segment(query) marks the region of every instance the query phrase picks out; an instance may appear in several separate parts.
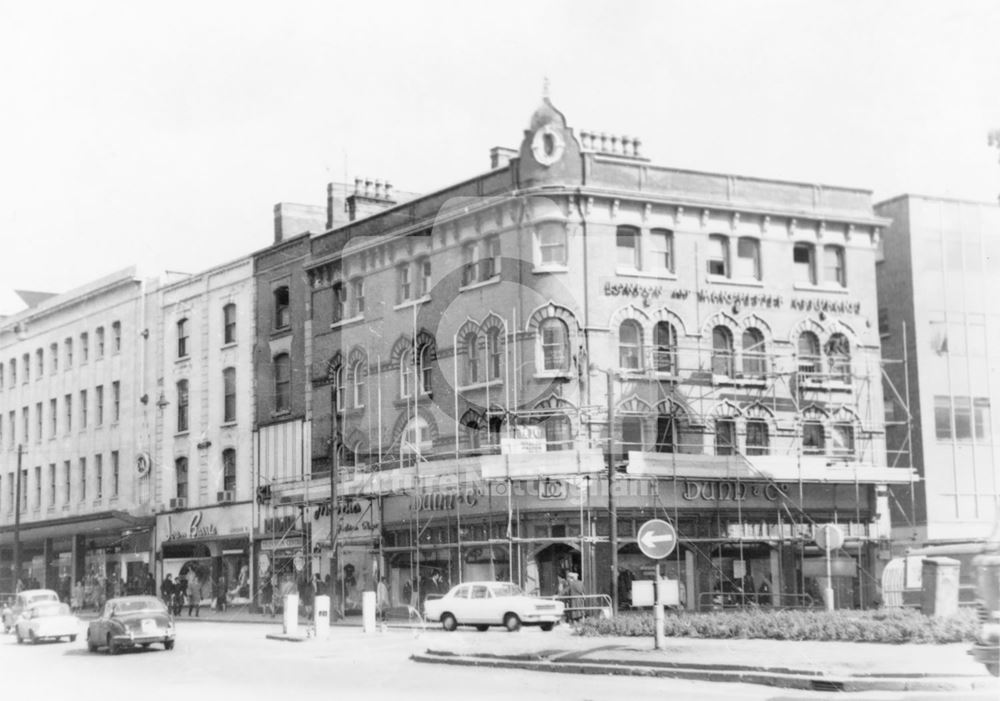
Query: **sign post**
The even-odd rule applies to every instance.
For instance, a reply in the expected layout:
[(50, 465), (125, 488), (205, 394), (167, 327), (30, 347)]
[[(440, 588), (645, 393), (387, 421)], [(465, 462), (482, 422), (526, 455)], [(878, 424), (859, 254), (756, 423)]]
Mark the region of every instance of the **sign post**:
[(831, 552), (838, 549), (843, 545), (844, 539), (843, 532), (836, 524), (824, 524), (815, 531), (814, 537), (817, 544), (826, 551), (826, 565), (827, 583), (824, 591), (825, 605), (827, 611), (834, 611), (834, 594), (832, 584)]
[(664, 625), (663, 588), (661, 580), (660, 560), (668, 556), (675, 548), (677, 539), (674, 527), (667, 522), (659, 519), (653, 519), (644, 523), (640, 528), (637, 534), (637, 542), (642, 553), (656, 561), (654, 588), (654, 648), (658, 650), (663, 649), (664, 643)]

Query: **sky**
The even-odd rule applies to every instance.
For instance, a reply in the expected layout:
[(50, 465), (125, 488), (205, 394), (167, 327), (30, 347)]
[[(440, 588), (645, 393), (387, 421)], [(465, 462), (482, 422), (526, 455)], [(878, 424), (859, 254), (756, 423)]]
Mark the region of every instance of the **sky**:
[(317, 1), (69, 2), (0, 0), (0, 288), (63, 292), (131, 264), (150, 274), (165, 270), (196, 272), (266, 247), (273, 241), (272, 206), (278, 202), (324, 204), (326, 182), (352, 182), (356, 176), (389, 180), (400, 191), (429, 192), (488, 170), (491, 146), (517, 147), (548, 78), (551, 98), (573, 127), (640, 137), (645, 155), (658, 165), (871, 189), (875, 202), (906, 192), (995, 202), (1000, 190), (998, 150), (987, 146), (987, 131), (1000, 127), (1000, 2), (985, 1), (788, 1), (782, 0), (614, 2), (542, 0), (479, 3), (381, 0), (374, 3)]

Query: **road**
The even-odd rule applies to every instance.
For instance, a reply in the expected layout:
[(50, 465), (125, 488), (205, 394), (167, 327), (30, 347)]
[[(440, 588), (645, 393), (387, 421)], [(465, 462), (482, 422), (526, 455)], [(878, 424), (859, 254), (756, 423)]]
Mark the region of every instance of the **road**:
[[(13, 635), (0, 635), (0, 683), (4, 698), (70, 699), (77, 701), (104, 699), (140, 699), (144, 701), (203, 699), (294, 699), (298, 701), (335, 698), (394, 699), (441, 701), (452, 699), (539, 701), (572, 701), (695, 699), (699, 701), (734, 701), (748, 699), (844, 699), (844, 695), (791, 691), (756, 685), (698, 682), (680, 680), (562, 674), (421, 664), (410, 661), (410, 654), (432, 647), (441, 635), (465, 636), (480, 649), (491, 637), (512, 635), (498, 629), (486, 633), (392, 630), (367, 636), (358, 628), (334, 628), (328, 641), (285, 642), (266, 639), (266, 633), (280, 633), (280, 625), (181, 621), (177, 623), (178, 643), (171, 653), (159, 648), (126, 652), (115, 656), (87, 653), (83, 623), (76, 643), (17, 644)], [(907, 699), (955, 699), (956, 695), (863, 693), (849, 696), (859, 701)], [(560, 636), (570, 634), (564, 629), (547, 633), (528, 628), (513, 635), (551, 635), (555, 646)]]

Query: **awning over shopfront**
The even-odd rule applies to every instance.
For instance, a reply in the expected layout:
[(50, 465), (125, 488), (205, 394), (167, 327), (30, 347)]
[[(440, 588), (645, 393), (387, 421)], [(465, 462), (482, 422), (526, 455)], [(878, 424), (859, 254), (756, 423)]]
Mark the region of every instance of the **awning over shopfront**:
[[(81, 534), (91, 537), (116, 534), (127, 535), (131, 532), (151, 530), (156, 522), (153, 516), (143, 517), (134, 516), (124, 511), (111, 510), (101, 512), (20, 524), (20, 538), (22, 542), (65, 539)], [(14, 525), (0, 526), (0, 546), (11, 546), (14, 541)]]

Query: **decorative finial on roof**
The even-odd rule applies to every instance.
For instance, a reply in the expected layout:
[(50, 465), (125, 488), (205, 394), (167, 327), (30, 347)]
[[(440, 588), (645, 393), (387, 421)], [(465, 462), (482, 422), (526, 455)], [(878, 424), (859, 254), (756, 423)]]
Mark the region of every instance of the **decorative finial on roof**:
[(548, 99), (550, 96), (550, 82), (548, 77), (544, 75), (543, 80), (543, 88), (542, 95), (543, 99)]
[[(988, 134), (988, 145), (992, 147), (997, 147), (998, 151), (1000, 151), (1000, 128), (991, 130)], [(1000, 197), (998, 197), (998, 201), (1000, 201)]]

